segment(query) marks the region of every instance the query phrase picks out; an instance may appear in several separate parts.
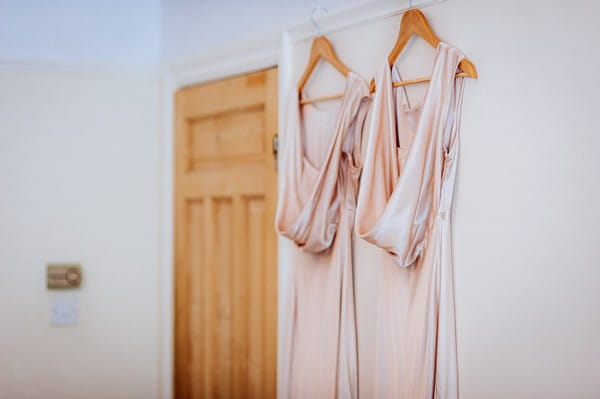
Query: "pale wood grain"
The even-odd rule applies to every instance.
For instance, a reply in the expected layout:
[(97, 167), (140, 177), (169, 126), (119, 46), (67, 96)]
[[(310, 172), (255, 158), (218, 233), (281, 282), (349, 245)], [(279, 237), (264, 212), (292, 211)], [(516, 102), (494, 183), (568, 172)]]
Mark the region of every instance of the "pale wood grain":
[(176, 94), (175, 184), (175, 397), (180, 398), (268, 398), (276, 396), (277, 301), (277, 258), (276, 235), (273, 227), (276, 202), (277, 179), (271, 146), (277, 127), (277, 69), (271, 69), (251, 74), (183, 89)]

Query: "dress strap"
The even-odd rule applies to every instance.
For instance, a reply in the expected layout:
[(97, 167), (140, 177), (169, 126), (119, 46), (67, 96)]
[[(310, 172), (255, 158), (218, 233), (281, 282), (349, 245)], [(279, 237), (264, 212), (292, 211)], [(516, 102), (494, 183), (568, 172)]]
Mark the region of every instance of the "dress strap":
[[(393, 86), (393, 82), (397, 80), (398, 81), (402, 81), (403, 79), (400, 72), (396, 66), (395, 63), (393, 67), (392, 65), (392, 88)], [(404, 98), (406, 101), (407, 106), (410, 108), (411, 106), (406, 87), (406, 85), (402, 85), (401, 88), (404, 95)]]

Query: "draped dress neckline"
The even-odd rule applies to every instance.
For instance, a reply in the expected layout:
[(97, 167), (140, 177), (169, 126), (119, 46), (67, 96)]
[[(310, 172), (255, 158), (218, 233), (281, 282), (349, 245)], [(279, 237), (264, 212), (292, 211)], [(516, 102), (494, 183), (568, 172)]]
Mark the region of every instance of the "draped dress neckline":
[[(296, 132), (294, 133), (302, 136), (303, 132), (303, 124), (302, 119), (300, 116), (302, 107), (310, 106), (317, 113), (322, 114), (333, 113), (336, 123), (333, 130), (337, 130), (340, 119), (345, 108), (345, 103), (349, 101), (348, 97), (351, 93), (353, 84), (364, 82), (361, 77), (354, 72), (350, 71), (345, 79), (343, 92), (338, 106), (331, 110), (325, 110), (315, 106), (311, 103), (302, 105), (300, 102), (300, 98), (299, 96), (294, 107), (297, 114), (295, 126)], [(305, 147), (301, 140), (298, 148), (302, 161), (302, 168), (307, 164), (320, 174), (326, 166), (324, 161), (319, 165), (314, 165), (307, 156)], [(327, 148), (327, 152), (330, 152), (335, 143), (336, 139), (335, 132), (332, 132), (330, 140)]]
[[(383, 196), (376, 198), (368, 194), (359, 197), (357, 205), (359, 209), (354, 229), (360, 237), (384, 249), (391, 254), (398, 265), (406, 267), (412, 264), (425, 245), (432, 220), (425, 222), (421, 219), (427, 215), (412, 215), (414, 225), (407, 229), (408, 235), (400, 240), (406, 245), (410, 239), (416, 247), (411, 249), (409, 253), (398, 253), (399, 248), (393, 243), (398, 242), (390, 233), (403, 217), (408, 217), (406, 198), (399, 198), (405, 195), (414, 195), (407, 192), (409, 181), (413, 181), (424, 172), (414, 163), (424, 156), (418, 152), (439, 150), (437, 145), (430, 146), (425, 143), (439, 140), (438, 133), (432, 129), (435, 124), (446, 119), (448, 112), (449, 96), (441, 95), (441, 90), (454, 80), (456, 69), (450, 72), (445, 64), (455, 51), (459, 60), (465, 57), (452, 46), (441, 41), (436, 48), (436, 53), (427, 90), (421, 102), (421, 110), (411, 130), (412, 137), (404, 159), (401, 164), (398, 154), (402, 148), (399, 139), (398, 116), (395, 111), (385, 115), (374, 115), (375, 123), (385, 125), (386, 134), (383, 138), (371, 137), (375, 133), (369, 132), (369, 141), (384, 140), (378, 145), (395, 147), (394, 151), (384, 155), (388, 164), (375, 172), (371, 166), (367, 166), (363, 169), (361, 189), (383, 185)], [(392, 78), (392, 70), (395, 66), (390, 66), (387, 62), (377, 75), (382, 81), (376, 83), (378, 92), (373, 105), (373, 114), (378, 113), (381, 102), (397, 106)], [(429, 195), (426, 186), (422, 186), (420, 191), (413, 193), (419, 199), (423, 195)], [(364, 164), (373, 164), (373, 152), (367, 151)], [(434, 202), (439, 201), (439, 184), (434, 184)], [(414, 240), (415, 234), (424, 234), (424, 240)], [(410, 231), (418, 225), (418, 233)], [(436, 159), (434, 168), (439, 169)], [(400, 208), (404, 209), (404, 213), (399, 213)], [(417, 208), (422, 201), (418, 200)]]
[[(342, 167), (341, 159), (348, 157), (346, 161), (352, 168), (356, 167), (352, 149), (346, 148), (348, 131), (359, 112), (363, 98), (370, 98), (367, 83), (356, 73), (350, 72), (346, 78), (344, 90), (339, 107), (334, 116), (334, 126), (330, 141), (326, 144), (325, 157), (319, 165), (315, 165), (308, 159), (303, 143), (304, 124), (302, 120), (300, 98), (296, 95), (292, 105), (292, 119), (289, 134), (290, 145), (286, 145), (287, 151), (282, 155), (288, 175), (282, 182), (281, 189), (294, 191), (294, 195), (286, 195), (285, 206), (279, 206), (276, 221), (276, 229), (306, 251), (316, 253), (324, 251), (330, 248), (336, 234), (342, 202), (338, 185), (341, 184), (338, 176)], [(359, 143), (361, 139), (358, 133), (353, 139)]]
[[(408, 108), (409, 111), (413, 111), (417, 108), (424, 110), (428, 104), (429, 100), (431, 96), (431, 89), (437, 82), (437, 76), (436, 71), (437, 71), (440, 58), (441, 51), (441, 47), (446, 44), (443, 42), (441, 42), (436, 46), (434, 60), (430, 75), (431, 79), (428, 83), (425, 93), (423, 97), (419, 102), (412, 106)], [(416, 121), (412, 129), (413, 137), (420, 133), (423, 119), (423, 112), (421, 112)], [(399, 71), (395, 64), (390, 66), (390, 70)], [(395, 131), (396, 137), (398, 137), (397, 124)], [(392, 90), (394, 89), (392, 81)]]

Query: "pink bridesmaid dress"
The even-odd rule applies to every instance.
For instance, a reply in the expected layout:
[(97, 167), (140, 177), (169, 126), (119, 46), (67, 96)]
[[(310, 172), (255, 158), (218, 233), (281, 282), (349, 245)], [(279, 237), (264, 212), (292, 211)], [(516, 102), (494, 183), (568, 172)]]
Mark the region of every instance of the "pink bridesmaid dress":
[(386, 62), (376, 76), (376, 93), (373, 100), (367, 143), (356, 213), (356, 231), (359, 236), (385, 251), (382, 269), (378, 288), (375, 397), (412, 399), (433, 398), (458, 398), (458, 386), (450, 215), (456, 172), (458, 149), (458, 132), (464, 78), (454, 77), (463, 54), (447, 44), (441, 42), (437, 48), (431, 81), (421, 104), (411, 107), (402, 104), (402, 88), (393, 88), (392, 75), (397, 73)]
[(310, 104), (301, 106), (295, 98), (288, 116), (284, 146), (280, 159), (280, 183), (276, 222), (278, 232), (296, 243), (292, 257), (290, 286), (285, 292), (280, 333), (278, 375), (278, 398), (358, 398), (358, 382), (357, 345), (353, 278), (352, 237), (360, 167), (361, 133), (370, 96), (366, 82), (351, 72), (347, 78), (341, 104), (334, 111), (320, 109)]

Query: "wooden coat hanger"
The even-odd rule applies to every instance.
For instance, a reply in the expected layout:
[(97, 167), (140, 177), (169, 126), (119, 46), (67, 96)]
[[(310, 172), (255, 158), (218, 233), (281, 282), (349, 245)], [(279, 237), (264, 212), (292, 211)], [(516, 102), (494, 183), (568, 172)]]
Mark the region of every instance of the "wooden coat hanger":
[[(441, 40), (433, 31), (423, 13), (417, 9), (411, 8), (404, 13), (401, 22), (400, 30), (395, 44), (388, 57), (388, 63), (392, 66), (412, 36), (416, 35), (422, 38), (433, 47), (437, 48)], [(475, 66), (472, 62), (465, 58), (459, 63), (459, 68), (462, 72), (456, 74), (457, 77), (466, 77), (477, 78), (478, 76)], [(404, 86), (412, 84), (427, 82), (431, 80), (431, 77), (423, 77), (414, 79), (401, 81), (392, 83), (394, 87)], [(374, 92), (374, 81), (371, 81), (371, 88)]]
[[(313, 40), (308, 64), (298, 84), (298, 93), (300, 95), (316, 66), (321, 59), (328, 62), (330, 64), (343, 75), (347, 77), (351, 70), (337, 57), (329, 40), (324, 36), (319, 36)], [(339, 98), (339, 95), (334, 95), (330, 96), (326, 96), (310, 99), (301, 99), (299, 103), (304, 104), (328, 99)]]
[[(330, 42), (326, 37), (322, 35), (319, 27), (314, 19), (314, 13), (321, 7), (315, 7), (311, 13), (311, 20), (317, 30), (319, 35), (313, 40), (308, 64), (298, 83), (298, 95), (301, 96), (303, 90), (310, 77), (319, 61), (323, 60), (329, 63), (345, 77), (350, 73), (350, 69), (338, 58)], [(305, 104), (325, 100), (340, 98), (342, 95), (336, 94), (334, 95), (324, 96), (308, 99), (300, 99), (300, 104)]]

